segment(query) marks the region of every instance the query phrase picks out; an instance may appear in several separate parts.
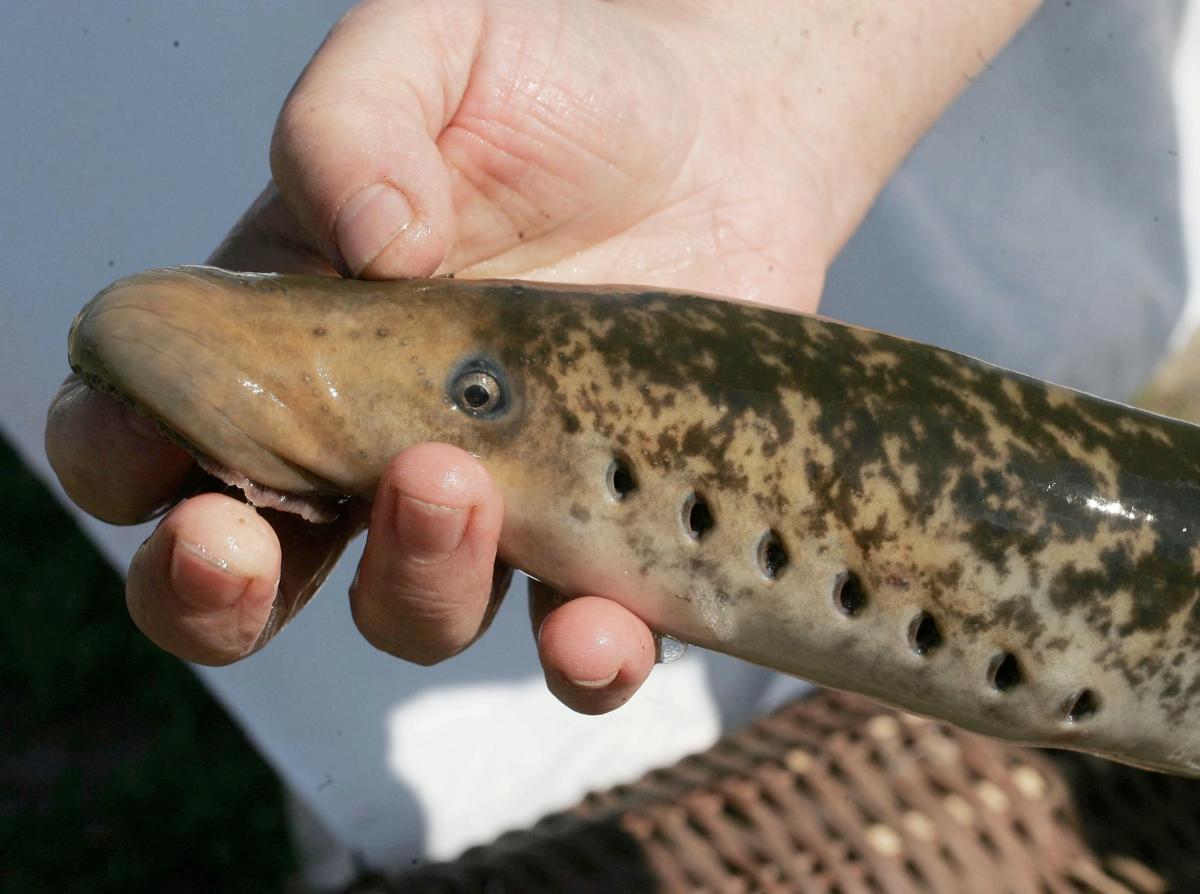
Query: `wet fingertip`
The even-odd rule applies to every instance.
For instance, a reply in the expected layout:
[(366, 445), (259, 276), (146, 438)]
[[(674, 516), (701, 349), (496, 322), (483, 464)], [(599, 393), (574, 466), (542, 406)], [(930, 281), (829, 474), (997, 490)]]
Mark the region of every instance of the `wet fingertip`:
[(216, 612), (225, 611), (237, 603), (248, 590), (252, 581), (251, 576), (235, 573), (230, 567), (229, 563), (202, 546), (176, 538), (172, 547), (167, 576), (168, 584), (173, 595), (182, 602), (194, 609), (206, 612)]
[(380, 280), (423, 278), (433, 276), (446, 259), (452, 240), (453, 221), (443, 220), (439, 225), (423, 214), (416, 217), (385, 243), (379, 252), (357, 272), (357, 278)]
[(211, 666), (229, 665), (256, 650), (287, 621), (280, 595), (279, 545), (270, 526), (253, 511), (221, 495), (209, 494), (180, 504), (139, 548), (131, 561), (126, 588), (126, 606), (135, 625), (159, 647), (184, 660)]
[(169, 551), (161, 573), (171, 593), (192, 611), (213, 614), (225, 612), (252, 597), (243, 607), (248, 612), (266, 611), (259, 604), (278, 589), (281, 570), (281, 548), (275, 531), (252, 507), (226, 496), (211, 493), (197, 496), (179, 505), (169, 514), (152, 539)]
[(644, 682), (653, 666), (654, 652), (653, 641), (648, 631), (641, 636), (641, 621), (631, 625), (628, 613), (614, 603), (595, 597), (579, 597), (548, 613), (538, 627), (538, 651), (545, 670), (546, 681), (552, 693), (569, 708), (584, 714), (600, 714), (613, 710), (628, 701)]
[(383, 480), (400, 492), (432, 504), (459, 507), (473, 506), (498, 500), (500, 495), (483, 466), (477, 458), (460, 448), (445, 443), (429, 442), (412, 446), (394, 457), (385, 469)]
[(366, 640), (380, 650), (420, 665), (432, 665), (463, 651), (487, 629), (510, 577), (496, 559), (496, 537), (499, 525), (480, 515), (485, 512), (467, 501), (464, 505), (444, 505), (422, 499), (391, 481), (382, 483), (365, 546), (350, 593), (351, 611), (356, 625)]
[(422, 500), (400, 492), (395, 498), (393, 517), (393, 534), (400, 548), (404, 550), (412, 561), (429, 564), (444, 561), (458, 550), (464, 539), (471, 515), (470, 508), (440, 505)]
[(481, 569), (492, 565), (503, 518), (503, 501), (498, 490), (477, 458), (452, 445), (437, 443), (423, 443), (410, 448), (395, 456), (386, 469), (380, 485), (380, 494), (390, 501), (389, 510), (376, 511), (371, 525), (387, 524), (389, 537), (410, 563), (436, 565), (453, 556), (465, 566)]
[(640, 687), (642, 681), (630, 678), (626, 668), (619, 668), (607, 677), (595, 680), (570, 678), (559, 670), (548, 668), (545, 673), (547, 685), (551, 693), (567, 707), (576, 712), (587, 715), (601, 715), (616, 709), (628, 702)]
[(165, 523), (178, 540), (194, 547), (208, 561), (237, 575), (251, 577), (267, 577), (277, 570), (281, 549), (277, 535), (272, 528), (253, 507), (243, 502), (221, 494), (209, 493), (196, 496), (175, 509)]
[(347, 200), (337, 212), (333, 232), (333, 239), (336, 250), (335, 259), (353, 276), (362, 275), (414, 220), (414, 212), (411, 204), (403, 193), (388, 182), (378, 182), (364, 187)]
[(578, 688), (586, 690), (597, 690), (606, 688), (612, 684), (617, 678), (621, 671), (621, 668), (617, 668), (611, 674), (599, 679), (590, 680), (586, 679), (568, 679), (568, 683)]

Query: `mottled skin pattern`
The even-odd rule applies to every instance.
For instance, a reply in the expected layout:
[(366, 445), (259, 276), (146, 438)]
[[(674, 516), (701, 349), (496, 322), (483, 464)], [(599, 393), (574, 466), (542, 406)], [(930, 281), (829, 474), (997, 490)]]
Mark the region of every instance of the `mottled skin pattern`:
[[(506, 497), (503, 558), (566, 592), (606, 595), (628, 606), (658, 630), (837, 688), (852, 690), (977, 731), (1013, 740), (1077, 748), (1168, 771), (1200, 775), (1200, 621), (1197, 531), (1200, 524), (1200, 429), (1022, 377), (942, 350), (808, 316), (684, 294), (447, 280), (383, 284), (290, 277), (252, 277), (190, 268), (145, 273), (109, 288), (80, 313), (71, 337), (71, 364), (88, 379), (125, 394), (206, 455), (280, 492), (370, 497), (384, 465), (399, 449), (427, 439), (455, 443), (481, 456)], [(500, 388), (500, 406), (474, 413), (462, 389), (482, 372)]]

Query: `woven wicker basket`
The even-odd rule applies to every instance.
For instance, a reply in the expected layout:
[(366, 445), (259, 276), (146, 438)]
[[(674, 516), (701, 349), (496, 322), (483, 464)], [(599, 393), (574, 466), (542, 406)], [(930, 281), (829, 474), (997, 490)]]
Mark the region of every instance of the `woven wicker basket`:
[(532, 828), (508, 834), (449, 863), (428, 865), (395, 880), (365, 879), (353, 890), (397, 892), (813, 892), (924, 894), (928, 892), (1093, 892), (1099, 894), (1200, 891), (1200, 784), (1070, 754), (1054, 754), (1012, 747), (893, 711), (854, 696), (824, 693), (791, 705), (667, 769), (652, 772), (633, 784), (593, 794), (573, 809), (547, 817)]

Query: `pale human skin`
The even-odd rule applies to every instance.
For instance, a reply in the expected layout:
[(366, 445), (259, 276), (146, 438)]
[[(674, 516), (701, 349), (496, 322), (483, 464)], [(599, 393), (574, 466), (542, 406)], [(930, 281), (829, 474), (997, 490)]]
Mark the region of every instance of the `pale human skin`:
[[(355, 7), (331, 32), (283, 106), (272, 145), (272, 182), (209, 260), (219, 266), (385, 279), (443, 274), (656, 285), (723, 294), (805, 311), (816, 309), (827, 267), (911, 146), (1038, 7), (1036, 0), (797, 0), (788, 4), (765, 0), (378, 0)], [(370, 512), (368, 542), (350, 595), (354, 618), (368, 642), (402, 659), (430, 665), (454, 655), (481, 636), (507, 581), (494, 562), (504, 508), (482, 465), (449, 445), (425, 444), (394, 458)], [(128, 569), (127, 601), (132, 617), (149, 638), (180, 657), (209, 665), (234, 662), (260, 648), (297, 608), (299, 589), (366, 519), (321, 528), (258, 513), (229, 497), (206, 493), (175, 504)], [(50, 406), (47, 452), (68, 494), (88, 512), (116, 524), (144, 520), (173, 503), (193, 462), (130, 411), (70, 378)], [(530, 614), (549, 689), (567, 705), (592, 714), (626, 702), (650, 673), (655, 655), (652, 633), (636, 616), (612, 602), (583, 594), (569, 601), (535, 588)]]

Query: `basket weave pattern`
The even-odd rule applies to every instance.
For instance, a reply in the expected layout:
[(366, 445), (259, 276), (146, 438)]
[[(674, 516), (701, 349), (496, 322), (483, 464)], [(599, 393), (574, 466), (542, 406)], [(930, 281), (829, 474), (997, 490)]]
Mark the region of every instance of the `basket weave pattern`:
[(449, 863), (429, 865), (387, 882), (365, 882), (357, 889), (397, 892), (670, 892), (824, 892), (828, 894), (925, 894), (929, 892), (1033, 892), (1037, 894), (1145, 894), (1200, 890), (1200, 783), (1148, 773), (1077, 755), (1055, 755), (1006, 745), (883, 708), (860, 697), (827, 692), (792, 704), (671, 767), (653, 772), (635, 783), (592, 794), (571, 810), (548, 816), (530, 829), (510, 833)]

